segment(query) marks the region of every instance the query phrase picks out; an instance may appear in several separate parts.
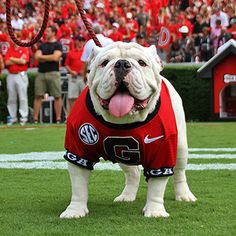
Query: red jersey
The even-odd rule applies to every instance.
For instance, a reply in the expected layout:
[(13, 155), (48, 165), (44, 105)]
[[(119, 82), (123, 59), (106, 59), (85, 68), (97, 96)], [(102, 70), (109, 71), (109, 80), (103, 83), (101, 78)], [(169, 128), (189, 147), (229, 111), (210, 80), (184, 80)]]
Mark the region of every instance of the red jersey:
[(162, 1), (150, 0), (149, 1), (151, 13), (151, 16), (154, 18), (158, 15), (161, 7), (162, 7), (161, 2)]
[(118, 31), (114, 32), (113, 32), (107, 36), (110, 38), (115, 42), (118, 41), (123, 41), (123, 34)]
[(66, 54), (71, 50), (74, 49), (74, 43), (73, 39), (69, 36), (68, 37), (66, 36), (64, 37), (59, 40), (62, 45), (62, 51), (65, 55)]
[(65, 65), (69, 66), (71, 70), (73, 70), (80, 74), (82, 74), (83, 70), (83, 63), (80, 59), (82, 54), (83, 54), (83, 49), (79, 50), (75, 48), (74, 50), (69, 51), (69, 53), (68, 53), (66, 58)]
[(117, 30), (123, 35), (123, 39), (128, 39), (128, 33), (127, 29), (125, 25), (120, 25), (119, 29)]
[(67, 120), (67, 127), (65, 141), (65, 148), (67, 152), (64, 156), (66, 160), (72, 163), (85, 168), (93, 169), (94, 164), (98, 163), (100, 157), (113, 162), (119, 162), (131, 165), (135, 165), (142, 164), (144, 168), (144, 175), (147, 177), (168, 176), (173, 174), (173, 168), (176, 164), (177, 146), (177, 128), (173, 109), (171, 103), (169, 92), (164, 82), (162, 82), (162, 86), (160, 98), (153, 113), (149, 114), (145, 121), (136, 123), (119, 125), (106, 122), (103, 118), (95, 113), (91, 100), (88, 87), (83, 91), (77, 100)]
[(16, 47), (12, 46), (8, 49), (7, 53), (5, 57), (5, 61), (9, 60), (11, 58), (9, 57), (22, 58), (23, 55), (27, 63), (23, 65), (19, 64), (14, 64), (7, 67), (8, 71), (15, 74), (20, 72), (25, 71), (28, 69), (29, 55), (29, 48), (23, 47)]
[(126, 25), (129, 30), (130, 30), (130, 34), (129, 39), (130, 41), (135, 38), (136, 34), (137, 33), (139, 28), (138, 23), (136, 20), (127, 20)]

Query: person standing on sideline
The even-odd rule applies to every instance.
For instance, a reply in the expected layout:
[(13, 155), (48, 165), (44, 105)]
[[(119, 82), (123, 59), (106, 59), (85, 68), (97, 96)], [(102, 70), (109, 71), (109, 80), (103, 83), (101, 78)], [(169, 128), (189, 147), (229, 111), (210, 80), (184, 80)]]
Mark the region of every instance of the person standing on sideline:
[(83, 47), (85, 43), (85, 39), (82, 35), (78, 35), (74, 40), (75, 44), (75, 48), (68, 53), (66, 58), (65, 65), (65, 66), (67, 70), (70, 74), (68, 81), (68, 100), (69, 98), (68, 114), (69, 114), (76, 100), (82, 91), (85, 87), (85, 83), (83, 79), (83, 63), (80, 59), (83, 52)]
[[(2, 55), (0, 52), (0, 76), (2, 72), (2, 71), (4, 68), (4, 60)], [(0, 92), (1, 90), (1, 85), (2, 85), (0, 80)]]
[[(83, 53), (81, 57), (81, 61), (84, 63), (83, 70), (83, 76), (85, 83), (87, 79), (86, 78), (88, 63), (89, 57), (91, 52), (95, 45), (93, 39), (91, 39), (87, 41), (84, 47), (84, 49)], [(95, 33), (97, 38), (103, 47), (104, 47), (112, 43), (113, 41), (113, 40), (109, 38), (104, 36), (102, 33), (102, 29), (100, 25), (98, 24), (94, 24), (93, 27), (93, 29)]]
[(62, 108), (61, 91), (60, 76), (59, 67), (60, 59), (62, 55), (62, 46), (60, 42), (58, 42), (56, 38), (57, 30), (55, 26), (49, 26), (46, 31), (46, 37), (47, 41), (42, 43), (39, 47), (35, 54), (35, 59), (39, 62), (38, 67), (38, 74), (35, 80), (35, 88), (34, 111), (34, 122), (37, 123), (38, 121), (39, 112), (41, 107), (41, 102), (42, 98), (46, 92), (55, 98), (54, 102), (54, 106), (56, 115), (56, 119), (57, 123), (61, 123), (61, 112)]
[(28, 77), (26, 72), (28, 68), (29, 58), (29, 49), (25, 47), (20, 47), (16, 44), (12, 44), (9, 48), (5, 56), (5, 63), (7, 70), (8, 68), (7, 83), (8, 98), (7, 105), (8, 111), (10, 116), (10, 120), (8, 122), (8, 126), (18, 122), (17, 115), (17, 96), (19, 99), (19, 106), (20, 120), (20, 124), (23, 125), (28, 121), (28, 98), (27, 94), (28, 82)]
[(4, 68), (4, 62), (3, 57), (0, 52), (0, 75), (1, 73), (1, 72)]

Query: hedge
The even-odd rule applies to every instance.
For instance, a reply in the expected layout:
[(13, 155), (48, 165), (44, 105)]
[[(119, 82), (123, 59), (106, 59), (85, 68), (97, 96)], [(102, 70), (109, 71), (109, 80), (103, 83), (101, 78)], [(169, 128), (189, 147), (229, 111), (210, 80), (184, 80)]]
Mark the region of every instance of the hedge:
[[(178, 92), (182, 98), (187, 120), (190, 121), (206, 121), (211, 118), (210, 107), (210, 81), (197, 78), (197, 70), (200, 66), (190, 66), (184, 65), (180, 66), (171, 65), (167, 65), (162, 72), (162, 75), (167, 78), (171, 82)], [(6, 74), (1, 74), (0, 77), (1, 86), (0, 97), (0, 123), (6, 122), (6, 118), (8, 114), (7, 107), (6, 108), (7, 100), (6, 78)], [(32, 109), (33, 107), (34, 85), (34, 81), (36, 74), (35, 72), (28, 73), (29, 79), (28, 95), (29, 101), (29, 105)]]
[(210, 80), (203, 79), (197, 78), (197, 71), (200, 66), (188, 66), (166, 66), (164, 70), (162, 71), (162, 75), (168, 79), (173, 85), (180, 95), (183, 101), (187, 121), (206, 121), (212, 119), (211, 108), (211, 101)]

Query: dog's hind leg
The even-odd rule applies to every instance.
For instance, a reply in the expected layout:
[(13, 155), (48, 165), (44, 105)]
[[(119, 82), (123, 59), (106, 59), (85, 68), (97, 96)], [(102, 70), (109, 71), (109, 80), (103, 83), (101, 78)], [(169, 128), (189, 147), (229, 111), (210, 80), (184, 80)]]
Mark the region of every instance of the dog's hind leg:
[(177, 201), (196, 201), (197, 199), (190, 190), (186, 179), (185, 168), (187, 164), (187, 159), (183, 158), (178, 158), (177, 161), (177, 163), (174, 169), (174, 174), (173, 178), (174, 178), (175, 197)]
[(187, 139), (186, 132), (186, 128), (182, 126), (179, 130), (178, 139), (178, 145), (177, 160), (176, 165), (174, 169), (174, 175), (173, 177), (174, 179), (175, 197), (177, 201), (196, 201), (197, 199), (192, 193), (189, 188), (186, 177), (185, 171), (187, 166), (188, 150)]
[(120, 202), (124, 201), (128, 202), (133, 201), (136, 199), (136, 195), (138, 190), (140, 180), (141, 170), (139, 166), (129, 166), (119, 163), (120, 166), (124, 173), (125, 177), (125, 186), (122, 192), (119, 196), (114, 199), (115, 202)]
[(176, 121), (178, 133), (178, 138), (177, 157), (177, 161), (176, 165), (174, 169), (174, 183), (176, 200), (181, 201), (195, 201), (197, 200), (195, 196), (193, 195), (188, 186), (186, 178), (185, 170), (187, 166), (188, 152), (187, 136), (186, 129), (185, 115), (182, 103), (182, 100), (174, 88), (170, 83), (169, 81), (162, 77), (168, 87), (170, 93), (172, 104), (173, 109), (175, 114)]

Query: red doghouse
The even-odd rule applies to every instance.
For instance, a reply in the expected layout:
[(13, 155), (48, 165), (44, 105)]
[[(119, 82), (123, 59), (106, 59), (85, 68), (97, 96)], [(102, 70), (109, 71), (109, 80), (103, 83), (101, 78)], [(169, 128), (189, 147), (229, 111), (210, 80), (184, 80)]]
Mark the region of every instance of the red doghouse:
[(212, 98), (212, 110), (214, 118), (225, 119), (236, 119), (236, 41), (232, 39), (226, 43), (219, 49), (218, 53), (202, 66), (198, 71), (198, 76), (201, 78), (211, 78)]

